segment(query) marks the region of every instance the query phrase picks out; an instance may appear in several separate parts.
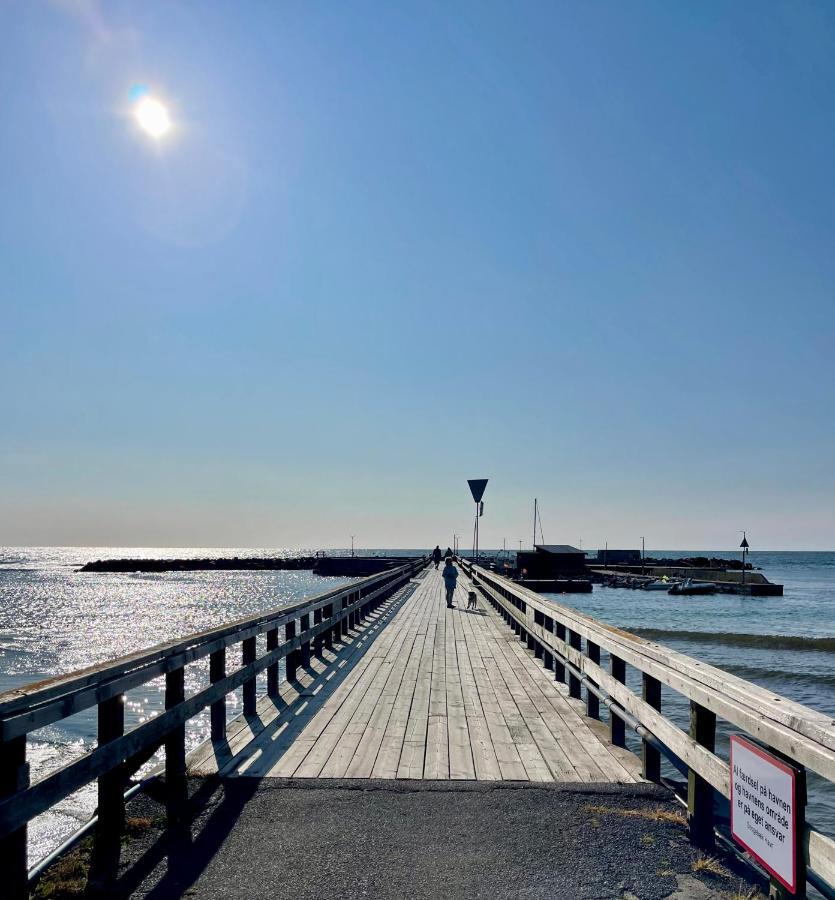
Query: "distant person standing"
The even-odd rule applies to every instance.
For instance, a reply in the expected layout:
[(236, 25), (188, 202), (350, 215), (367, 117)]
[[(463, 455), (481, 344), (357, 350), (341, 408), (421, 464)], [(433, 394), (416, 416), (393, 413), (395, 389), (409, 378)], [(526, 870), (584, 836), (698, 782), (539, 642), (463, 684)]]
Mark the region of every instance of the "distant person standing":
[(453, 557), (454, 555), (452, 550), (448, 547), (445, 554), (445, 558)]
[(446, 602), (448, 608), (454, 608), (452, 603), (458, 575), (458, 571), (450, 558), (446, 560), (442, 575), (445, 583), (446, 593)]
[(432, 553), (431, 556), (434, 562), (434, 566), (437, 571), (442, 557), (442, 555), (438, 544)]

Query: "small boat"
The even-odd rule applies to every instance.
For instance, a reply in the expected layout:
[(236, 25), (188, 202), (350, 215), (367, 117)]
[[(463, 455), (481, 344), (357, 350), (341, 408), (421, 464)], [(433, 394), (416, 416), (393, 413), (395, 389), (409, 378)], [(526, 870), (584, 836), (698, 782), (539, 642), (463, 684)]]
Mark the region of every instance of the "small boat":
[(670, 589), (676, 582), (671, 581), (665, 577), (663, 578), (645, 582), (642, 586), (643, 590), (662, 590), (669, 591)]
[(715, 593), (717, 589), (715, 584), (710, 582), (700, 582), (694, 581), (689, 577), (682, 582), (674, 585), (669, 589), (668, 593), (672, 595), (703, 595)]

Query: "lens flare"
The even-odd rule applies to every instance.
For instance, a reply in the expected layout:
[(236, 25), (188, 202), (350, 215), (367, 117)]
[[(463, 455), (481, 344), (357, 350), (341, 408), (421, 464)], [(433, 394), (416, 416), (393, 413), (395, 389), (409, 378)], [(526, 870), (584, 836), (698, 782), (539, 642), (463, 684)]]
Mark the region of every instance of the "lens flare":
[(155, 139), (159, 139), (171, 129), (171, 121), (167, 108), (159, 101), (145, 94), (136, 104), (134, 114), (137, 122), (142, 130)]

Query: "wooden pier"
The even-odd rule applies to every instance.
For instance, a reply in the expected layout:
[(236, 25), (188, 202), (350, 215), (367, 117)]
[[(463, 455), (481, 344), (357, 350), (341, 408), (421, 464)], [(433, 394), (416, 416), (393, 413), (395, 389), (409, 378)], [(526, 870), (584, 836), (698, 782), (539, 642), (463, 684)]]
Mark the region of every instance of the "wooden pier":
[(342, 650), (324, 652), (296, 681), (283, 685), (278, 698), (262, 697), (255, 716), (243, 717), (229, 725), (225, 742), (208, 742), (188, 757), (190, 769), (206, 773), (307, 778), (393, 778), (633, 783), (641, 778), (635, 755), (608, 743), (605, 727), (569, 701), (566, 685), (560, 686), (524, 648), (482, 597), (474, 610), (466, 610), (469, 579), (460, 577), (452, 610), (446, 607), (441, 573), (429, 566), (412, 584), (380, 606)]
[[(160, 765), (169, 827), (173, 834), (189, 816), (188, 775), (219, 775), (233, 783), (278, 777), (319, 782), (396, 781), (598, 785), (603, 789), (660, 782), (662, 755), (687, 776), (687, 820), (691, 842), (708, 851), (715, 847), (717, 802), (730, 795), (730, 767), (716, 747), (716, 719), (829, 781), (835, 781), (835, 725), (829, 717), (701, 662), (608, 625), (462, 560), (454, 610), (445, 606), (440, 574), (420, 559), (317, 596), (0, 696), (0, 859), (5, 895), (15, 900), (28, 897), (27, 824), (90, 782), (97, 782), (99, 803), (95, 829), (94, 880), (106, 885), (118, 870), (125, 819), (125, 793), (136, 773), (164, 748)], [(27, 763), (27, 735), (93, 706), (98, 709), (99, 745), (32, 784)], [(830, 893), (835, 882), (835, 840), (801, 822), (801, 861), (810, 883)], [(125, 695), (157, 679), (165, 681), (165, 712), (129, 730), (124, 729)], [(211, 721), (211, 738), (186, 757), (185, 722), (208, 708)], [(690, 731), (682, 730), (663, 713), (662, 688), (687, 698), (690, 705)], [(185, 666), (207, 664), (204, 684), (194, 694), (185, 694)], [(229, 722), (226, 698), (240, 689), (244, 714)], [(640, 756), (627, 751), (626, 729), (637, 732)], [(466, 609), (469, 590), (476, 591), (476, 609)]]

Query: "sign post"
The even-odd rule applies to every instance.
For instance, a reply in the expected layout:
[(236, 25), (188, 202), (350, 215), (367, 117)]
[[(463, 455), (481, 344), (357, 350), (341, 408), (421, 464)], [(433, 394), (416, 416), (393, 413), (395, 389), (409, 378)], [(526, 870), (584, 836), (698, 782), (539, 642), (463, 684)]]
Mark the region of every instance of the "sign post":
[(746, 581), (746, 554), (749, 552), (750, 546), (747, 540), (746, 532), (742, 530), (743, 538), (740, 547), (742, 550), (742, 572), (741, 579), (743, 586)]
[(772, 897), (805, 897), (806, 876), (802, 848), (806, 798), (805, 769), (795, 763), (778, 756), (755, 741), (738, 735), (732, 735), (730, 741), (730, 784), (731, 832), (734, 840), (753, 856), (772, 876)]
[(483, 513), (483, 505), (482, 498), (489, 479), (468, 479), (468, 484), (470, 488), (473, 499), (476, 505), (476, 510), (474, 527), (473, 550), (473, 557), (477, 562), (478, 554), (478, 536), (479, 518)]

